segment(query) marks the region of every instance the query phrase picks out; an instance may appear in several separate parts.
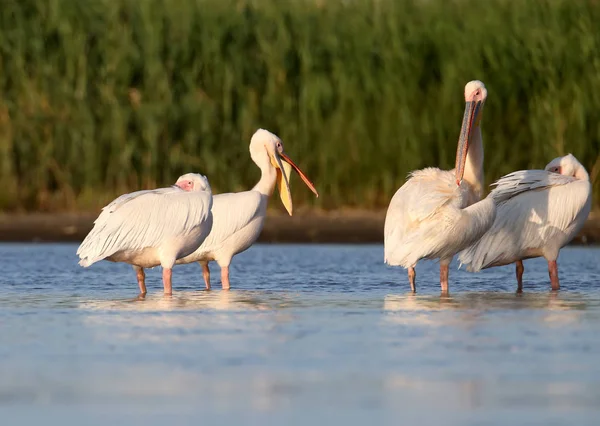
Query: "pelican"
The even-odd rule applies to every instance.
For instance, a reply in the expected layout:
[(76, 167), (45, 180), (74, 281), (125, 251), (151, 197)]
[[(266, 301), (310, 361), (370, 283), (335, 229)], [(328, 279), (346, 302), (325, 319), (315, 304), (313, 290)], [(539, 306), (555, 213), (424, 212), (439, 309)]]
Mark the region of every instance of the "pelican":
[(481, 239), (459, 254), (460, 263), (467, 265), (467, 270), (474, 272), (491, 267), (505, 265), (516, 262), (517, 292), (522, 292), (523, 259), (543, 257), (547, 260), (552, 291), (560, 288), (557, 261), (560, 249), (573, 239), (585, 223), (591, 208), (591, 185), (587, 171), (572, 154), (553, 159), (543, 170), (527, 170), (517, 171), (507, 175), (492, 184), (495, 188), (487, 198), (494, 197), (497, 205), (497, 213), (494, 223)]
[(251, 158), (261, 170), (261, 179), (250, 191), (214, 195), (212, 211), (214, 223), (210, 233), (202, 245), (190, 255), (178, 260), (176, 264), (185, 264), (198, 261), (202, 268), (206, 289), (210, 289), (210, 278), (209, 261), (216, 261), (220, 267), (222, 288), (226, 290), (230, 288), (229, 267), (233, 256), (246, 250), (254, 243), (260, 234), (265, 220), (268, 200), (277, 184), (282, 203), (291, 216), (293, 209), (289, 183), (290, 173), (292, 168), (296, 171), (312, 192), (318, 197), (318, 193), (312, 183), (300, 169), (283, 151), (283, 144), (280, 138), (267, 130), (259, 129), (252, 136), (249, 149)]
[(495, 215), (495, 205), (492, 199), (481, 200), (483, 189), (483, 149), (480, 122), (484, 103), (487, 97), (487, 90), (481, 81), (472, 81), (466, 84), (464, 92), (466, 104), (457, 150), (455, 170), (445, 171), (435, 168), (427, 168), (412, 172), (407, 182), (396, 192), (391, 201), (386, 216), (384, 230), (384, 261), (389, 265), (407, 268), (412, 292), (416, 291), (416, 273), (415, 268), (417, 260), (424, 259), (440, 259), (440, 281), (442, 293), (448, 293), (448, 267), (454, 255), (480, 238), (491, 225)]
[(172, 294), (172, 268), (176, 260), (193, 252), (202, 243), (209, 233), (212, 226), (212, 192), (207, 179), (200, 174), (189, 173), (181, 176), (173, 187), (145, 190), (122, 195), (103, 208), (92, 229), (77, 250), (81, 266), (88, 267), (94, 263), (104, 259), (115, 262), (124, 262), (132, 265), (137, 274), (138, 285), (142, 295), (146, 295), (145, 276), (143, 268), (150, 268), (161, 265), (163, 269), (162, 277), (165, 294)]

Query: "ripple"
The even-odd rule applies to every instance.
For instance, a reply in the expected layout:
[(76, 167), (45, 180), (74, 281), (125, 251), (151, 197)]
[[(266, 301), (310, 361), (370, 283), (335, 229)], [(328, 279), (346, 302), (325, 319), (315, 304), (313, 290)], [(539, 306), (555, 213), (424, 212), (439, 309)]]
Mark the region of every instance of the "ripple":
[[(195, 264), (174, 269), (174, 296), (162, 295), (159, 269), (147, 271), (149, 295), (138, 298), (134, 274), (129, 266), (102, 262), (87, 269), (77, 267), (74, 245), (0, 244), (4, 268), (0, 283), (0, 411), (19, 424), (45, 422), (48, 411), (63, 424), (90, 422), (93, 417), (110, 422), (145, 425), (202, 419), (209, 422), (300, 424), (329, 422), (397, 424), (398, 419), (412, 423), (475, 424), (537, 423), (594, 424), (600, 405), (600, 340), (596, 337), (600, 324), (600, 249), (566, 247), (559, 260), (562, 291), (550, 292), (546, 264), (541, 258), (525, 261), (525, 292), (518, 295), (512, 266), (471, 274), (451, 266), (449, 296), (439, 296), (438, 264), (426, 261), (418, 267), (418, 294), (409, 293), (405, 270), (382, 265), (382, 246), (298, 245), (257, 245), (235, 258), (231, 268), (232, 291), (221, 291), (218, 279), (210, 292), (202, 289), (201, 269)], [(220, 276), (215, 265), (212, 276)]]

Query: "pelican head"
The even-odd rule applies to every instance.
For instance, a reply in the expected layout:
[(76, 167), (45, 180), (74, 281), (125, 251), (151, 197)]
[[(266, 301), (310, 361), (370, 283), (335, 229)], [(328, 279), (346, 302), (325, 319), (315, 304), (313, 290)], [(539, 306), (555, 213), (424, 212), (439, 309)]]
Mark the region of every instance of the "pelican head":
[(178, 187), (185, 191), (205, 191), (210, 192), (211, 190), (208, 180), (205, 176), (195, 173), (188, 173), (179, 177), (175, 184)]
[(268, 157), (268, 166), (275, 168), (277, 175), (277, 183), (282, 203), (291, 216), (293, 209), (289, 181), (290, 174), (292, 169), (296, 171), (304, 182), (314, 194), (318, 197), (318, 193), (313, 184), (301, 170), (283, 151), (283, 144), (280, 138), (274, 134), (264, 129), (258, 129), (251, 138), (250, 149), (251, 156), (260, 167), (263, 163), (260, 158)]
[(479, 126), (484, 104), (487, 97), (487, 91), (484, 84), (477, 79), (466, 84), (464, 94), (466, 103), (460, 135), (457, 150), (455, 169), (456, 182), (459, 186), (463, 178), (469, 145), (474, 129)]
[(553, 159), (551, 162), (546, 165), (545, 170), (548, 171), (566, 176), (571, 176), (581, 180), (589, 180), (589, 176), (587, 172), (583, 166), (571, 153), (567, 154), (567, 155)]

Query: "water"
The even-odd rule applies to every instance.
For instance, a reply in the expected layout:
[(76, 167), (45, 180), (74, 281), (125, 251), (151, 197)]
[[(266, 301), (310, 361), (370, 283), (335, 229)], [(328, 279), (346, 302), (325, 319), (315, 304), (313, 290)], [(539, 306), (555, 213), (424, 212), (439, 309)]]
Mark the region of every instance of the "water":
[(438, 265), (427, 261), (417, 267), (418, 296), (409, 295), (405, 270), (382, 265), (382, 246), (288, 245), (258, 245), (236, 257), (231, 268), (232, 292), (221, 292), (218, 267), (213, 268), (213, 292), (202, 291), (200, 266), (188, 265), (175, 268), (173, 297), (163, 297), (159, 269), (147, 271), (148, 297), (139, 301), (134, 273), (129, 266), (102, 262), (84, 270), (75, 263), (75, 245), (0, 245), (3, 274), (0, 278), (0, 416), (3, 424), (93, 425), (120, 424), (262, 424), (293, 425), (328, 424), (444, 424), (448, 425), (565, 424), (596, 424), (600, 411), (600, 248), (566, 248), (560, 253), (559, 268), (562, 290), (551, 294), (544, 259), (525, 261), (525, 295), (515, 295), (514, 267), (497, 268), (473, 275), (451, 266), (450, 297), (439, 297)]

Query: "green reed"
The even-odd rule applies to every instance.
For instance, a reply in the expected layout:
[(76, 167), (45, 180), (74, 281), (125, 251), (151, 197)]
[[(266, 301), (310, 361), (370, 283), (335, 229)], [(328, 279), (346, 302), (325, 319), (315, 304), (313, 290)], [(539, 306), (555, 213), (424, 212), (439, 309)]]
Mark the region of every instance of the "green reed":
[(556, 156), (572, 152), (592, 175), (598, 196), (600, 163), (600, 4), (591, 0), (344, 0), (5, 0), (0, 17), (0, 209), (95, 209), (122, 192), (172, 183), (181, 174), (194, 170), (207, 175), (215, 192), (248, 190), (260, 176), (248, 153), (249, 136), (260, 126), (281, 135), (287, 151), (315, 182), (322, 196), (317, 201), (295, 176), (293, 180), (295, 203), (330, 208), (350, 206), (373, 208), (385, 206), (409, 171), (426, 166), (452, 167), (462, 114), (464, 83), (480, 78), (489, 88), (483, 123), (487, 183), (515, 169), (540, 168)]

